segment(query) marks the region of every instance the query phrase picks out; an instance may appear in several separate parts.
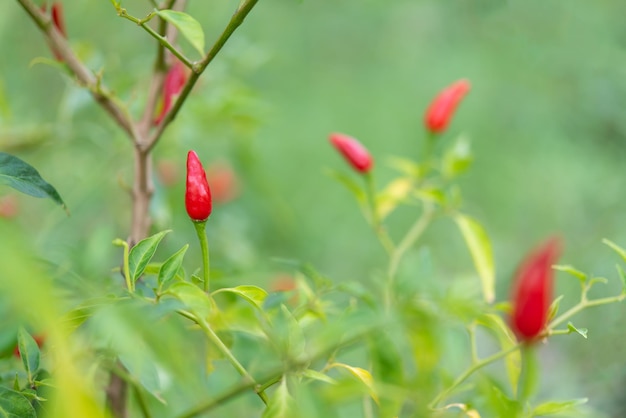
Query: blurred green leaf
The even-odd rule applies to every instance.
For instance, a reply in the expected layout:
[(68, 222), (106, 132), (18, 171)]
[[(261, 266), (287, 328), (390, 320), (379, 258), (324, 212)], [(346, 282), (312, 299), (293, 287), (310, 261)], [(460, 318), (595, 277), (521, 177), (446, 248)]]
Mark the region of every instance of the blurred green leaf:
[(577, 399), (565, 401), (551, 401), (541, 404), (534, 408), (532, 412), (532, 416), (541, 416), (557, 414), (561, 414), (567, 412), (574, 412), (578, 409), (577, 407), (586, 403), (587, 403), (588, 399), (586, 398), (580, 398), (582, 399)]
[(577, 328), (570, 322), (569, 321), (567, 325), (570, 332), (571, 333), (576, 333), (580, 335), (584, 338), (587, 339), (587, 335), (588, 331), (586, 328)]
[(604, 239), (601, 241), (612, 249), (625, 261), (626, 261), (626, 250), (619, 246), (613, 242), (607, 239)]
[(478, 222), (466, 215), (458, 213), (454, 218), (462, 234), (473, 260), (481, 281), (484, 299), (488, 303), (494, 302), (495, 297), (495, 271), (491, 244), (488, 236), (485, 230)]
[(414, 191), (415, 196), (422, 201), (431, 202), (435, 203), (441, 206), (446, 206), (446, 196), (443, 190), (439, 188), (435, 187), (423, 187), (418, 189)]
[(32, 384), (39, 369), (40, 357), (40, 351), (37, 343), (31, 335), (22, 327), (18, 331), (18, 346), (22, 362), (27, 373), (29, 383)]
[(374, 386), (374, 381), (370, 372), (362, 368), (358, 367), (350, 366), (346, 364), (342, 363), (332, 363), (328, 368), (338, 368), (346, 370), (366, 387), (370, 395), (375, 402), (378, 403), (379, 399)]
[(420, 165), (409, 159), (400, 157), (388, 157), (386, 160), (389, 166), (400, 172), (409, 176), (414, 179), (418, 180), (422, 177), (424, 173), (424, 169)]
[(302, 371), (302, 376), (315, 380), (321, 381), (326, 383), (333, 384), (333, 385), (338, 383), (336, 380), (330, 377), (325, 374), (312, 369), (306, 369), (303, 373)]
[(200, 55), (204, 55), (205, 39), (202, 27), (196, 19), (186, 13), (170, 10), (157, 10), (156, 12), (159, 16), (173, 25), (180, 31), (181, 35), (187, 39), (194, 48), (198, 51)]
[(551, 266), (556, 270), (560, 271), (565, 272), (577, 278), (584, 284), (587, 279), (587, 275), (584, 273), (574, 268), (573, 266), (569, 265), (553, 265), (555, 266)]
[(449, 178), (453, 178), (466, 171), (469, 169), (473, 161), (473, 157), (471, 153), (470, 142), (468, 138), (464, 136), (460, 136), (455, 142), (453, 146), (444, 154), (442, 165), (442, 170), (445, 176)]
[(265, 300), (268, 294), (265, 290), (259, 287), (251, 285), (244, 285), (231, 288), (223, 288), (216, 290), (211, 294), (214, 295), (221, 293), (230, 293), (238, 296), (244, 299), (258, 309), (262, 309)]
[(2, 387), (0, 387), (0, 415), (4, 418), (36, 418), (36, 411), (26, 397), (15, 391)]
[(376, 206), (380, 220), (384, 220), (396, 207), (405, 201), (408, 197), (413, 188), (413, 183), (411, 179), (402, 177), (393, 180), (388, 184), (382, 192), (380, 192), (376, 198)]
[(616, 268), (619, 276), (622, 282), (622, 293), (626, 293), (626, 274), (620, 265), (616, 265)]
[(5, 184), (23, 193), (34, 197), (41, 198), (47, 197), (51, 199), (66, 210), (66, 206), (56, 189), (42, 178), (36, 169), (22, 160), (16, 157), (0, 151), (0, 184)]
[(329, 169), (325, 171), (330, 177), (336, 180), (347, 188), (355, 197), (360, 204), (366, 203), (367, 197), (365, 190), (351, 177), (341, 172), (334, 170)]
[(181, 301), (191, 311), (196, 314), (206, 318), (213, 309), (212, 303), (208, 295), (195, 285), (187, 282), (178, 282), (171, 285), (164, 294), (170, 295)]
[(564, 298), (564, 295), (561, 295), (555, 299), (551, 304), (548, 313), (548, 321), (551, 321), (557, 315), (560, 305), (561, 300)]
[(143, 273), (148, 264), (152, 258), (157, 249), (159, 244), (166, 234), (170, 232), (170, 230), (166, 230), (155, 234), (138, 242), (135, 246), (131, 248), (129, 255), (129, 271), (132, 281), (136, 282)]
[(159, 289), (165, 288), (169, 283), (176, 275), (180, 269), (186, 252), (189, 246), (187, 243), (186, 245), (181, 248), (181, 249), (171, 256), (164, 262), (159, 271), (158, 276)]
[(269, 400), (268, 405), (261, 417), (264, 418), (292, 418), (298, 415), (298, 409), (294, 399), (290, 394), (287, 385), (286, 380), (284, 376), (281, 382), (276, 389)]
[[(498, 340), (502, 351), (507, 351), (517, 344), (516, 338), (507, 325), (500, 316), (494, 314), (486, 313), (478, 318), (476, 323), (488, 329)], [(520, 351), (513, 351), (504, 358), (507, 374), (513, 393), (516, 393), (521, 370), (521, 355)]]

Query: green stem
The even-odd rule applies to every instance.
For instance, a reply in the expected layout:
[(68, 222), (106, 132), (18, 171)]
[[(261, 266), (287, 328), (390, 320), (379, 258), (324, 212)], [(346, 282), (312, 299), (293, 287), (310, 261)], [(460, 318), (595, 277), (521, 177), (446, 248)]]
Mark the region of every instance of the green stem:
[(196, 230), (198, 238), (199, 239), (202, 253), (203, 267), (203, 287), (204, 291), (208, 293), (210, 288), (209, 284), (210, 276), (210, 265), (209, 252), (208, 241), (205, 230), (206, 221), (197, 222), (193, 221)]
[(129, 259), (129, 250), (130, 252), (129, 244), (125, 241), (118, 238), (113, 241), (114, 245), (123, 247), (123, 270), (122, 272), (125, 279), (127, 288), (130, 293), (134, 293), (134, 285), (132, 281), (130, 276)]
[(376, 200), (376, 189), (373, 175), (369, 171), (363, 175), (366, 183), (366, 187), (368, 202), (370, 210), (370, 219), (371, 225), (380, 242), (388, 254), (391, 255), (394, 250), (394, 244), (388, 234), (381, 221)]
[[(179, 313), (198, 324), (209, 340), (228, 360), (240, 375), (244, 377), (246, 381), (252, 383), (252, 387), (257, 386), (257, 383), (245, 368), (237, 359), (205, 320), (201, 317), (188, 312), (178, 310)], [(257, 393), (266, 406), (268, 403), (268, 399), (263, 390), (258, 390)]]
[(574, 306), (564, 313), (552, 321), (549, 325), (550, 329), (554, 328), (582, 310), (591, 307), (599, 306), (616, 302), (620, 302), (626, 298), (626, 294), (621, 294), (617, 296), (601, 298), (592, 300), (587, 300), (585, 296), (578, 304)]
[(447, 388), (441, 392), (433, 399), (429, 405), (429, 408), (433, 409), (455, 389), (474, 373), (480, 369), (500, 359), (505, 357), (520, 348), (522, 344), (520, 342), (506, 350), (501, 351), (476, 363), (471, 366), (464, 372)]

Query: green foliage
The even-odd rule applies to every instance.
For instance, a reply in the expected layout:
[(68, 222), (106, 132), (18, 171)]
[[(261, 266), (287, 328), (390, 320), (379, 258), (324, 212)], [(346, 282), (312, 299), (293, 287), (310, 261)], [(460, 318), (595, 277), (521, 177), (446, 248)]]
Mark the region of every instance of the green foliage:
[(202, 27), (198, 21), (188, 14), (182, 12), (170, 10), (157, 10), (156, 13), (160, 17), (174, 25), (180, 32), (182, 36), (186, 38), (193, 47), (197, 50), (200, 55), (204, 55), (205, 41), (205, 36)]

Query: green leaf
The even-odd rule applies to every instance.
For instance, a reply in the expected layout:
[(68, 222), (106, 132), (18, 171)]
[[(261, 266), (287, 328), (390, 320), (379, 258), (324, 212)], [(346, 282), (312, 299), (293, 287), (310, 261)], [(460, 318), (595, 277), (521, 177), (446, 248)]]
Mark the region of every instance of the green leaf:
[(0, 417), (5, 418), (36, 418), (36, 411), (26, 397), (15, 391), (0, 386)]
[(421, 179), (425, 173), (425, 169), (421, 166), (413, 161), (409, 159), (401, 157), (389, 157), (386, 161), (390, 167), (415, 179)]
[(211, 294), (214, 295), (221, 293), (231, 293), (241, 297), (251, 304), (255, 307), (261, 309), (266, 298), (268, 294), (265, 290), (259, 287), (251, 285), (244, 285), (233, 288), (226, 288), (218, 289)]
[(328, 169), (327, 172), (328, 175), (343, 185), (354, 195), (358, 202), (362, 204), (366, 203), (367, 197), (366, 193), (362, 187), (350, 177), (343, 173), (335, 170)]
[(440, 205), (441, 206), (446, 206), (446, 196), (443, 190), (439, 188), (435, 187), (423, 187), (415, 190), (415, 197), (423, 201), (428, 202), (432, 202)]
[(0, 151), (0, 184), (5, 184), (25, 194), (39, 198), (49, 198), (62, 207), (67, 211), (66, 206), (56, 189), (42, 178), (36, 169), (22, 160), (16, 157)]
[(172, 284), (164, 294), (173, 296), (179, 300), (192, 312), (202, 317), (207, 317), (212, 310), (212, 304), (208, 294), (207, 294), (195, 285), (187, 282), (179, 282)]
[[(494, 334), (498, 340), (502, 351), (507, 351), (517, 344), (516, 338), (500, 316), (493, 314), (484, 314), (477, 319), (476, 323), (486, 328)], [(517, 387), (521, 371), (521, 353), (518, 351), (514, 351), (504, 358), (507, 374), (513, 393), (517, 393)]]
[(568, 329), (570, 333), (577, 333), (583, 337), (583, 338), (587, 339), (587, 335), (588, 331), (586, 328), (577, 328), (570, 322), (568, 322)]
[(156, 12), (159, 16), (173, 25), (180, 31), (181, 35), (187, 39), (194, 48), (198, 51), (200, 55), (204, 55), (205, 39), (203, 30), (199, 22), (191, 16), (182, 12), (170, 10), (158, 10)]
[(622, 282), (622, 293), (626, 293), (626, 274), (620, 265), (616, 265), (616, 268), (619, 276)]
[(551, 266), (556, 270), (560, 271), (565, 272), (577, 278), (584, 284), (587, 279), (587, 275), (584, 273), (576, 269), (570, 265), (553, 265), (555, 266)]
[(346, 364), (342, 363), (332, 363), (329, 368), (340, 368), (346, 370), (354, 377), (359, 381), (364, 384), (373, 400), (377, 403), (379, 403), (379, 399), (374, 387), (374, 381), (370, 372), (362, 368), (350, 366)]
[(466, 171), (471, 165), (473, 161), (473, 157), (471, 153), (470, 142), (468, 138), (464, 136), (460, 136), (449, 150), (444, 155), (442, 163), (442, 170), (445, 176), (449, 178), (453, 178)]
[(164, 262), (159, 271), (158, 276), (159, 289), (166, 287), (169, 283), (176, 275), (180, 269), (186, 252), (189, 246), (187, 243), (186, 245), (177, 252), (170, 257)]
[(325, 374), (312, 369), (306, 369), (302, 374), (303, 376), (311, 379), (320, 381), (335, 385), (335, 384), (339, 383), (336, 380), (330, 377)]
[(34, 339), (24, 328), (20, 327), (18, 331), (18, 346), (22, 362), (27, 373), (29, 383), (32, 384), (39, 369), (40, 357), (40, 351), (37, 343)]
[(461, 214), (457, 214), (454, 218), (462, 234), (474, 262), (476, 269), (481, 280), (483, 295), (486, 302), (490, 303), (494, 301), (495, 297), (495, 269), (491, 244), (486, 232), (480, 224), (468, 216)]
[(556, 315), (558, 312), (560, 306), (560, 302), (564, 297), (564, 295), (561, 295), (555, 299), (551, 304), (548, 313), (548, 322), (552, 320)]
[(136, 282), (138, 278), (142, 275), (144, 271), (157, 249), (159, 244), (166, 234), (170, 232), (170, 230), (165, 230), (140, 241), (130, 250), (129, 257), (129, 271), (132, 281)]
[(619, 255), (620, 255), (623, 260), (626, 261), (626, 250), (619, 246), (613, 242), (607, 239), (603, 239), (603, 241), (602, 242), (611, 248)]
[(376, 198), (376, 204), (380, 220), (384, 219), (401, 203), (406, 200), (413, 188), (413, 182), (411, 179), (404, 177), (400, 177), (390, 182), (385, 188)]
[(577, 399), (565, 401), (551, 401), (541, 404), (534, 408), (532, 412), (532, 416), (542, 416), (556, 414), (560, 414), (566, 412), (575, 412), (578, 406), (585, 404), (589, 400), (586, 398), (580, 398), (582, 399)]
[(280, 384), (276, 389), (269, 401), (268, 405), (260, 418), (291, 418), (298, 415), (297, 406), (294, 399), (289, 393), (285, 377), (283, 378)]

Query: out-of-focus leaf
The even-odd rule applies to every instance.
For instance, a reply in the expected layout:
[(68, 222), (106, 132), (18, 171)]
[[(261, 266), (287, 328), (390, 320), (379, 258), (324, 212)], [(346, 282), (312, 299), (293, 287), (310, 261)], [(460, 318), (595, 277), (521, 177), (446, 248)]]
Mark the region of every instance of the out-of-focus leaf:
[(587, 403), (588, 399), (586, 398), (577, 399), (564, 401), (551, 401), (541, 404), (534, 408), (531, 415), (534, 416), (541, 416), (557, 414), (562, 414), (568, 412), (573, 412), (577, 411), (577, 407), (586, 403)]
[(433, 187), (423, 187), (418, 189), (414, 193), (415, 197), (416, 197), (422, 201), (435, 203), (441, 206), (446, 206), (446, 196), (443, 190), (439, 188)]
[(189, 246), (187, 243), (186, 245), (181, 248), (181, 249), (171, 256), (164, 262), (159, 271), (158, 276), (159, 289), (165, 288), (169, 283), (176, 275), (180, 269), (186, 252)]
[(550, 321), (555, 317), (558, 312), (560, 305), (560, 301), (563, 299), (564, 295), (561, 295), (555, 299), (551, 304), (548, 313), (548, 321)]
[(415, 179), (420, 179), (423, 175), (425, 170), (418, 164), (411, 160), (406, 158), (398, 157), (389, 157), (386, 161), (390, 167)]
[(487, 303), (491, 303), (495, 298), (495, 269), (491, 244), (487, 234), (483, 227), (473, 219), (466, 215), (462, 214), (457, 214), (454, 218), (462, 234), (473, 260), (481, 281), (484, 299)]
[(616, 268), (619, 276), (622, 282), (622, 293), (626, 293), (626, 274), (620, 265), (616, 265)]
[(346, 370), (354, 377), (359, 381), (364, 384), (372, 398), (377, 403), (379, 403), (379, 399), (374, 386), (374, 382), (372, 376), (369, 371), (362, 368), (350, 366), (346, 364), (342, 363), (334, 363), (329, 366), (332, 368), (338, 368)]
[(442, 165), (442, 170), (445, 176), (449, 178), (453, 178), (466, 171), (471, 165), (473, 161), (473, 157), (471, 153), (470, 142), (468, 138), (464, 136), (460, 136), (449, 150), (444, 154)]
[(5, 418), (36, 418), (36, 411), (26, 397), (15, 391), (0, 386), (0, 417)]
[[(477, 319), (477, 324), (486, 327), (498, 340), (502, 351), (506, 351), (513, 347), (517, 343), (515, 337), (508, 326), (504, 322), (500, 316), (493, 314), (486, 313)], [(521, 353), (518, 351), (514, 351), (507, 355), (504, 360), (509, 381), (513, 393), (517, 393), (517, 387), (521, 371)]]
[(187, 282), (179, 282), (171, 285), (164, 294), (168, 294), (178, 299), (190, 310), (196, 314), (206, 318), (212, 310), (212, 303), (208, 295), (195, 285)]
[(231, 288), (226, 288), (218, 289), (211, 294), (214, 295), (221, 293), (230, 293), (238, 296), (244, 299), (256, 308), (261, 309), (265, 300), (268, 295), (266, 291), (259, 287), (251, 285), (244, 285)]
[(331, 384), (337, 384), (336, 380), (330, 377), (325, 374), (312, 369), (306, 369), (303, 373), (302, 371), (302, 376), (315, 380), (316, 380)]
[(18, 347), (21, 359), (28, 376), (29, 383), (32, 383), (39, 369), (40, 357), (40, 352), (38, 344), (34, 339), (24, 328), (20, 327), (18, 331)]
[(365, 190), (353, 179), (345, 174), (341, 172), (334, 170), (329, 169), (325, 172), (331, 177), (336, 180), (348, 189), (354, 196), (360, 204), (365, 204), (367, 197)]
[(395, 179), (389, 183), (381, 193), (376, 197), (378, 214), (380, 220), (384, 219), (404, 201), (408, 198), (413, 188), (413, 182), (410, 178), (401, 177)]
[(574, 268), (573, 266), (569, 265), (555, 265), (552, 267), (556, 270), (564, 272), (569, 274), (577, 278), (584, 284), (587, 279), (587, 275), (584, 273)]
[(568, 329), (570, 333), (576, 333), (580, 335), (584, 338), (587, 339), (587, 335), (588, 331), (586, 328), (577, 328), (570, 322), (568, 322)]
[(612, 249), (625, 261), (626, 261), (626, 250), (619, 246), (613, 242), (607, 239), (603, 239), (603, 241), (601, 241)]
[(136, 282), (143, 273), (148, 264), (152, 258), (157, 249), (159, 244), (166, 234), (170, 232), (170, 230), (166, 230), (155, 234), (138, 242), (130, 251), (129, 256), (129, 273), (133, 282)]
[(298, 416), (298, 410), (295, 401), (289, 393), (285, 377), (281, 382), (269, 400), (268, 405), (261, 417), (264, 418), (292, 418)]
[(198, 51), (200, 55), (204, 55), (205, 39), (202, 27), (198, 21), (188, 14), (182, 12), (170, 10), (158, 10), (156, 13), (162, 18), (176, 27), (180, 32), (182, 36), (186, 38), (193, 47)]
[(36, 169), (22, 160), (16, 157), (0, 151), (0, 184), (5, 184), (25, 194), (39, 198), (49, 198), (62, 207), (67, 210), (66, 206), (56, 189), (42, 178)]

